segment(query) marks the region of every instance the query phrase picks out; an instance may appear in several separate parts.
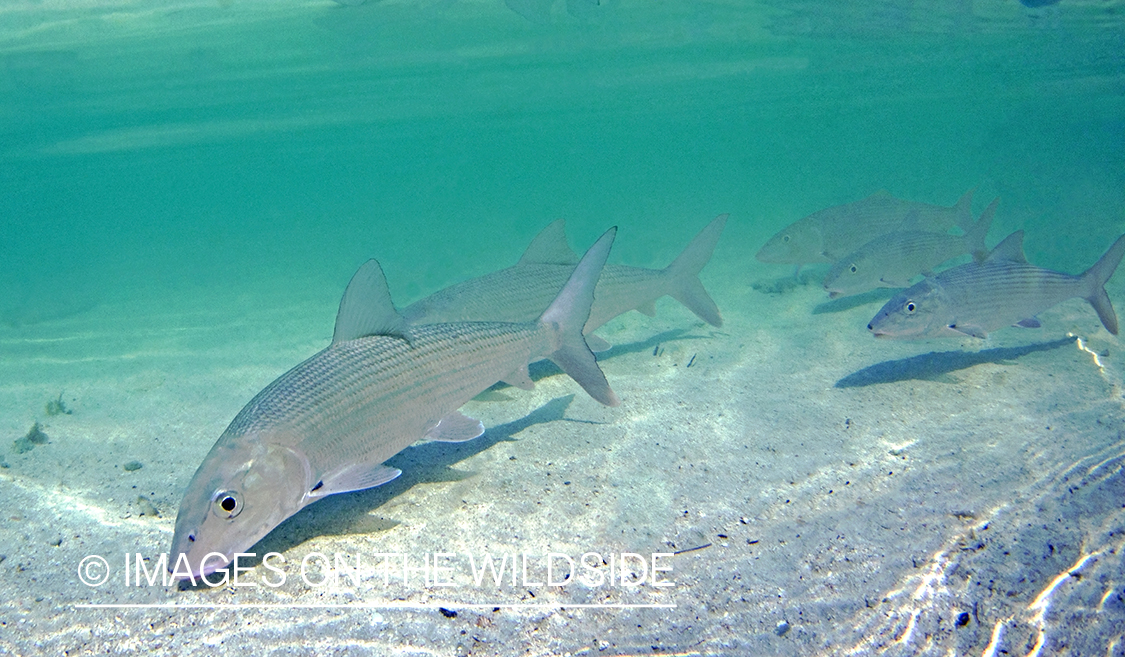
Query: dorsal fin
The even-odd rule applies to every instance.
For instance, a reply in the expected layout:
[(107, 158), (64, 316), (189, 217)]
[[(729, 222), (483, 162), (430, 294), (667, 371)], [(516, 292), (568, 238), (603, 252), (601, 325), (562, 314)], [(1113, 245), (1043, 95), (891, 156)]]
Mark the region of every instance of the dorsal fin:
[(576, 265), (580, 260), (567, 243), (565, 232), (565, 219), (557, 219), (544, 228), (533, 240), (519, 260), (518, 265), (539, 264)]
[(899, 225), (897, 230), (905, 232), (908, 231), (924, 231), (925, 225), (920, 212), (919, 206), (912, 204), (908, 209), (905, 216)]
[(373, 259), (363, 264), (353, 276), (344, 293), (339, 306), (332, 343), (350, 340), (373, 335), (390, 335), (406, 339), (407, 323), (394, 307), (385, 277), (378, 262)]
[(1008, 236), (997, 245), (988, 255), (986, 262), (1006, 262), (1027, 263), (1022, 244), (1024, 234), (1023, 230), (1017, 230)]

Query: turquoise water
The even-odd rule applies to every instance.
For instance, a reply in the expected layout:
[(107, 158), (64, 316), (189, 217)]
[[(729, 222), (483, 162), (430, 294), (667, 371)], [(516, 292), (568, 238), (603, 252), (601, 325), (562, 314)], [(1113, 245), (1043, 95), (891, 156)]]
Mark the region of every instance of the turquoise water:
[(547, 25), (531, 24), (498, 3), (378, 3), (350, 8), (318, 3), (284, 5), (235, 2), (227, 8), (205, 3), (145, 6), (92, 3), (75, 8), (15, 2), (4, 9), (2, 130), (3, 306), (19, 305), (27, 295), (55, 295), (80, 280), (91, 296), (154, 295), (191, 288), (274, 283), (280, 270), (335, 288), (363, 257), (386, 258), (392, 286), (404, 303), (463, 274), (488, 272), (492, 256), (508, 262), (547, 219), (567, 217), (575, 241), (586, 245), (610, 223), (647, 227), (617, 247), (623, 261), (654, 266), (673, 254), (681, 236), (662, 249), (664, 236), (682, 223), (731, 211), (734, 237), (749, 243), (816, 209), (885, 188), (903, 197), (950, 204), (969, 186), (1004, 197), (998, 228), (1027, 227), (1029, 251), (1044, 254), (1043, 264), (1063, 268), (1088, 262), (1121, 227), (1121, 28), (1116, 3), (1074, 3), (1033, 11), (1014, 3), (869, 3), (850, 11), (813, 4), (671, 3), (651, 8), (610, 2), (586, 22), (561, 13)]
[[(705, 281), (729, 321), (730, 370), (797, 334), (810, 342), (785, 346), (785, 358), (825, 357), (832, 377), (809, 387), (812, 400), (845, 375), (877, 362), (956, 346), (824, 346), (792, 326), (807, 326), (817, 290), (769, 301), (749, 283), (785, 277), (791, 269), (754, 262), (753, 254), (776, 230), (816, 210), (886, 189), (898, 197), (949, 206), (974, 186), (977, 213), (997, 194), (1003, 199), (988, 244), (1022, 227), (1029, 259), (1042, 266), (1076, 273), (1090, 265), (1125, 228), (1125, 5), (1115, 0), (1070, 1), (1032, 10), (1013, 0), (728, 2), (607, 0), (574, 16), (558, 1), (543, 21), (528, 20), (498, 0), (370, 2), (356, 7), (323, 2), (10, 2), (0, 5), (0, 357), (7, 361), (3, 429), (18, 438), (60, 389), (70, 396), (91, 451), (122, 464), (130, 454), (160, 454), (160, 435), (183, 445), (182, 461), (141, 470), (165, 522), (130, 534), (108, 520), (82, 532), (86, 541), (137, 540), (147, 553), (166, 549), (175, 504), (199, 459), (232, 416), (264, 384), (327, 342), (340, 292), (355, 268), (369, 257), (380, 259), (399, 305), (513, 262), (547, 221), (565, 216), (572, 245), (580, 252), (610, 225), (621, 227), (611, 261), (663, 268), (709, 219), (730, 212), (730, 221)], [(734, 629), (714, 642), (721, 614), (680, 611), (660, 642), (670, 651), (768, 650), (791, 655), (830, 649), (825, 620), (804, 644), (783, 645), (765, 597), (749, 610), (699, 593), (680, 602), (732, 609)], [(87, 508), (138, 494), (76, 458), (37, 468), (9, 453), (5, 485), (32, 500), (57, 486), (70, 491), (60, 506)], [(66, 595), (74, 581), (71, 555), (35, 572), (56, 585), (45, 612), (7, 609), (8, 623), (27, 633), (0, 639), (0, 650), (32, 655), (37, 639), (53, 649), (67, 642), (51, 622), (76, 601), (118, 602), (136, 597)], [(0, 532), (0, 571), (22, 600), (36, 595), (13, 574), (23, 546), (51, 542), (11, 521)], [(668, 305), (657, 324), (610, 327), (646, 355), (669, 332), (693, 327), (693, 318)], [(520, 643), (529, 654), (579, 651), (563, 625), (537, 619), (546, 642)], [(608, 618), (585, 629), (619, 628), (619, 652), (656, 641)], [(995, 385), (1036, 416), (1047, 404), (996, 379)], [(799, 387), (782, 373), (770, 381), (748, 378), (729, 390)], [(1119, 400), (1116, 384), (1090, 375), (1079, 388)], [(1101, 452), (1104, 445), (1053, 458), (1044, 473)], [(879, 304), (843, 321), (826, 317), (827, 333), (862, 324)], [(461, 639), (444, 637), (430, 644), (438, 655), (459, 652)], [(984, 625), (965, 645), (980, 653), (991, 636)], [(497, 624), (513, 637), (531, 631), (519, 620)], [(94, 647), (106, 618), (87, 618)], [(521, 417), (496, 410), (487, 427)], [(386, 644), (422, 646), (403, 633)], [(65, 436), (69, 416), (47, 430)], [(333, 533), (316, 524), (305, 538)], [(1110, 428), (1090, 431), (1113, 444)], [(1120, 282), (1109, 293), (1121, 309)], [(191, 624), (173, 613), (160, 622)], [(164, 638), (170, 653), (188, 648)], [(1060, 338), (1068, 326), (1034, 340)], [(1120, 345), (1104, 335), (1111, 356)], [(644, 369), (621, 371), (623, 382)]]

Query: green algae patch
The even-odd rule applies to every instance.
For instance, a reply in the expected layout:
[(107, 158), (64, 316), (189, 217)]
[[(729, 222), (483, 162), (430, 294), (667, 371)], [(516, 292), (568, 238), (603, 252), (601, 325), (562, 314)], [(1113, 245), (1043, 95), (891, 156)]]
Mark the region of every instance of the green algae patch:
[(51, 417), (64, 414), (69, 415), (73, 412), (70, 408), (68, 408), (62, 398), (62, 391), (56, 399), (49, 400), (46, 405), (45, 408), (46, 415)]
[(13, 442), (12, 451), (17, 454), (22, 454), (31, 451), (35, 446), (40, 445), (47, 444), (49, 441), (48, 435), (43, 432), (41, 426), (36, 421), (24, 437), (17, 439)]

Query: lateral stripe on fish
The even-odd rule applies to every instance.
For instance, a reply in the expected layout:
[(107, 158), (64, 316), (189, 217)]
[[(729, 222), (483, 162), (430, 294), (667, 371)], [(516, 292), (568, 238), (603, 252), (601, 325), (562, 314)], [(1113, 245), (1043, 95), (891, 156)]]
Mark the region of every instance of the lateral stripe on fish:
[(967, 335), (984, 339), (990, 331), (1009, 325), (1037, 326), (1036, 315), (1069, 298), (1078, 297), (1087, 300), (1094, 308), (1107, 331), (1116, 335), (1119, 327), (1115, 312), (1104, 287), (1125, 254), (1125, 235), (1121, 236), (1089, 270), (1077, 276), (1040, 268), (1028, 263), (1022, 249), (1023, 231), (1017, 231), (1003, 240), (983, 263), (974, 262), (952, 268), (918, 283), (889, 300), (867, 326), (876, 337), (903, 338), (920, 338)]
[[(528, 321), (538, 316), (559, 291), (573, 269), (568, 262), (563, 220), (555, 220), (537, 236), (517, 265), (450, 286), (410, 305), (403, 310), (403, 317), (411, 324), (462, 321)], [(726, 214), (717, 217), (704, 227), (675, 260), (663, 271), (618, 265), (606, 265), (596, 287), (594, 302), (583, 333), (589, 334), (615, 317), (634, 309), (646, 312), (656, 299), (668, 294), (709, 324), (719, 327), (723, 322), (718, 308), (699, 280), (699, 272), (708, 262), (727, 220)]]
[[(461, 405), (502, 378), (520, 373), (525, 380), (528, 362), (549, 357), (599, 402), (613, 407), (619, 403), (582, 336), (599, 276), (616, 233), (611, 228), (589, 249), (540, 318), (524, 323), (469, 322), (407, 326), (390, 301), (381, 267), (373, 260), (360, 267), (342, 297), (332, 344), (270, 383), (241, 410), (196, 470), (180, 504), (171, 550), (176, 557), (170, 569), (177, 578), (193, 580), (224, 566), (237, 553), (250, 547), (288, 517), (326, 495), (359, 490), (391, 481), (400, 473), (382, 462), (421, 438), (461, 442), (482, 433), (482, 424), (457, 412)], [(204, 562), (212, 553), (226, 560)]]

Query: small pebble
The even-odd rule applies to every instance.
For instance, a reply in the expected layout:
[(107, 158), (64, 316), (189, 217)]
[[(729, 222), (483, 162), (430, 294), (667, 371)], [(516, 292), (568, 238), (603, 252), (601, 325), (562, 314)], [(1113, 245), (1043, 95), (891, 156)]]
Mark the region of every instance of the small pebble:
[(128, 462), (123, 465), (123, 469), (130, 472), (138, 470), (142, 468), (143, 464), (138, 461), (134, 460)]
[(964, 627), (969, 623), (970, 619), (970, 615), (966, 612), (962, 612), (957, 615), (955, 623), (957, 627)]
[(775, 633), (779, 636), (784, 636), (790, 629), (790, 625), (787, 621), (781, 620), (783, 621), (779, 621), (775, 629)]
[(62, 537), (59, 537), (52, 541), (51, 541), (50, 545), (54, 547), (58, 547), (62, 545), (63, 539)]

